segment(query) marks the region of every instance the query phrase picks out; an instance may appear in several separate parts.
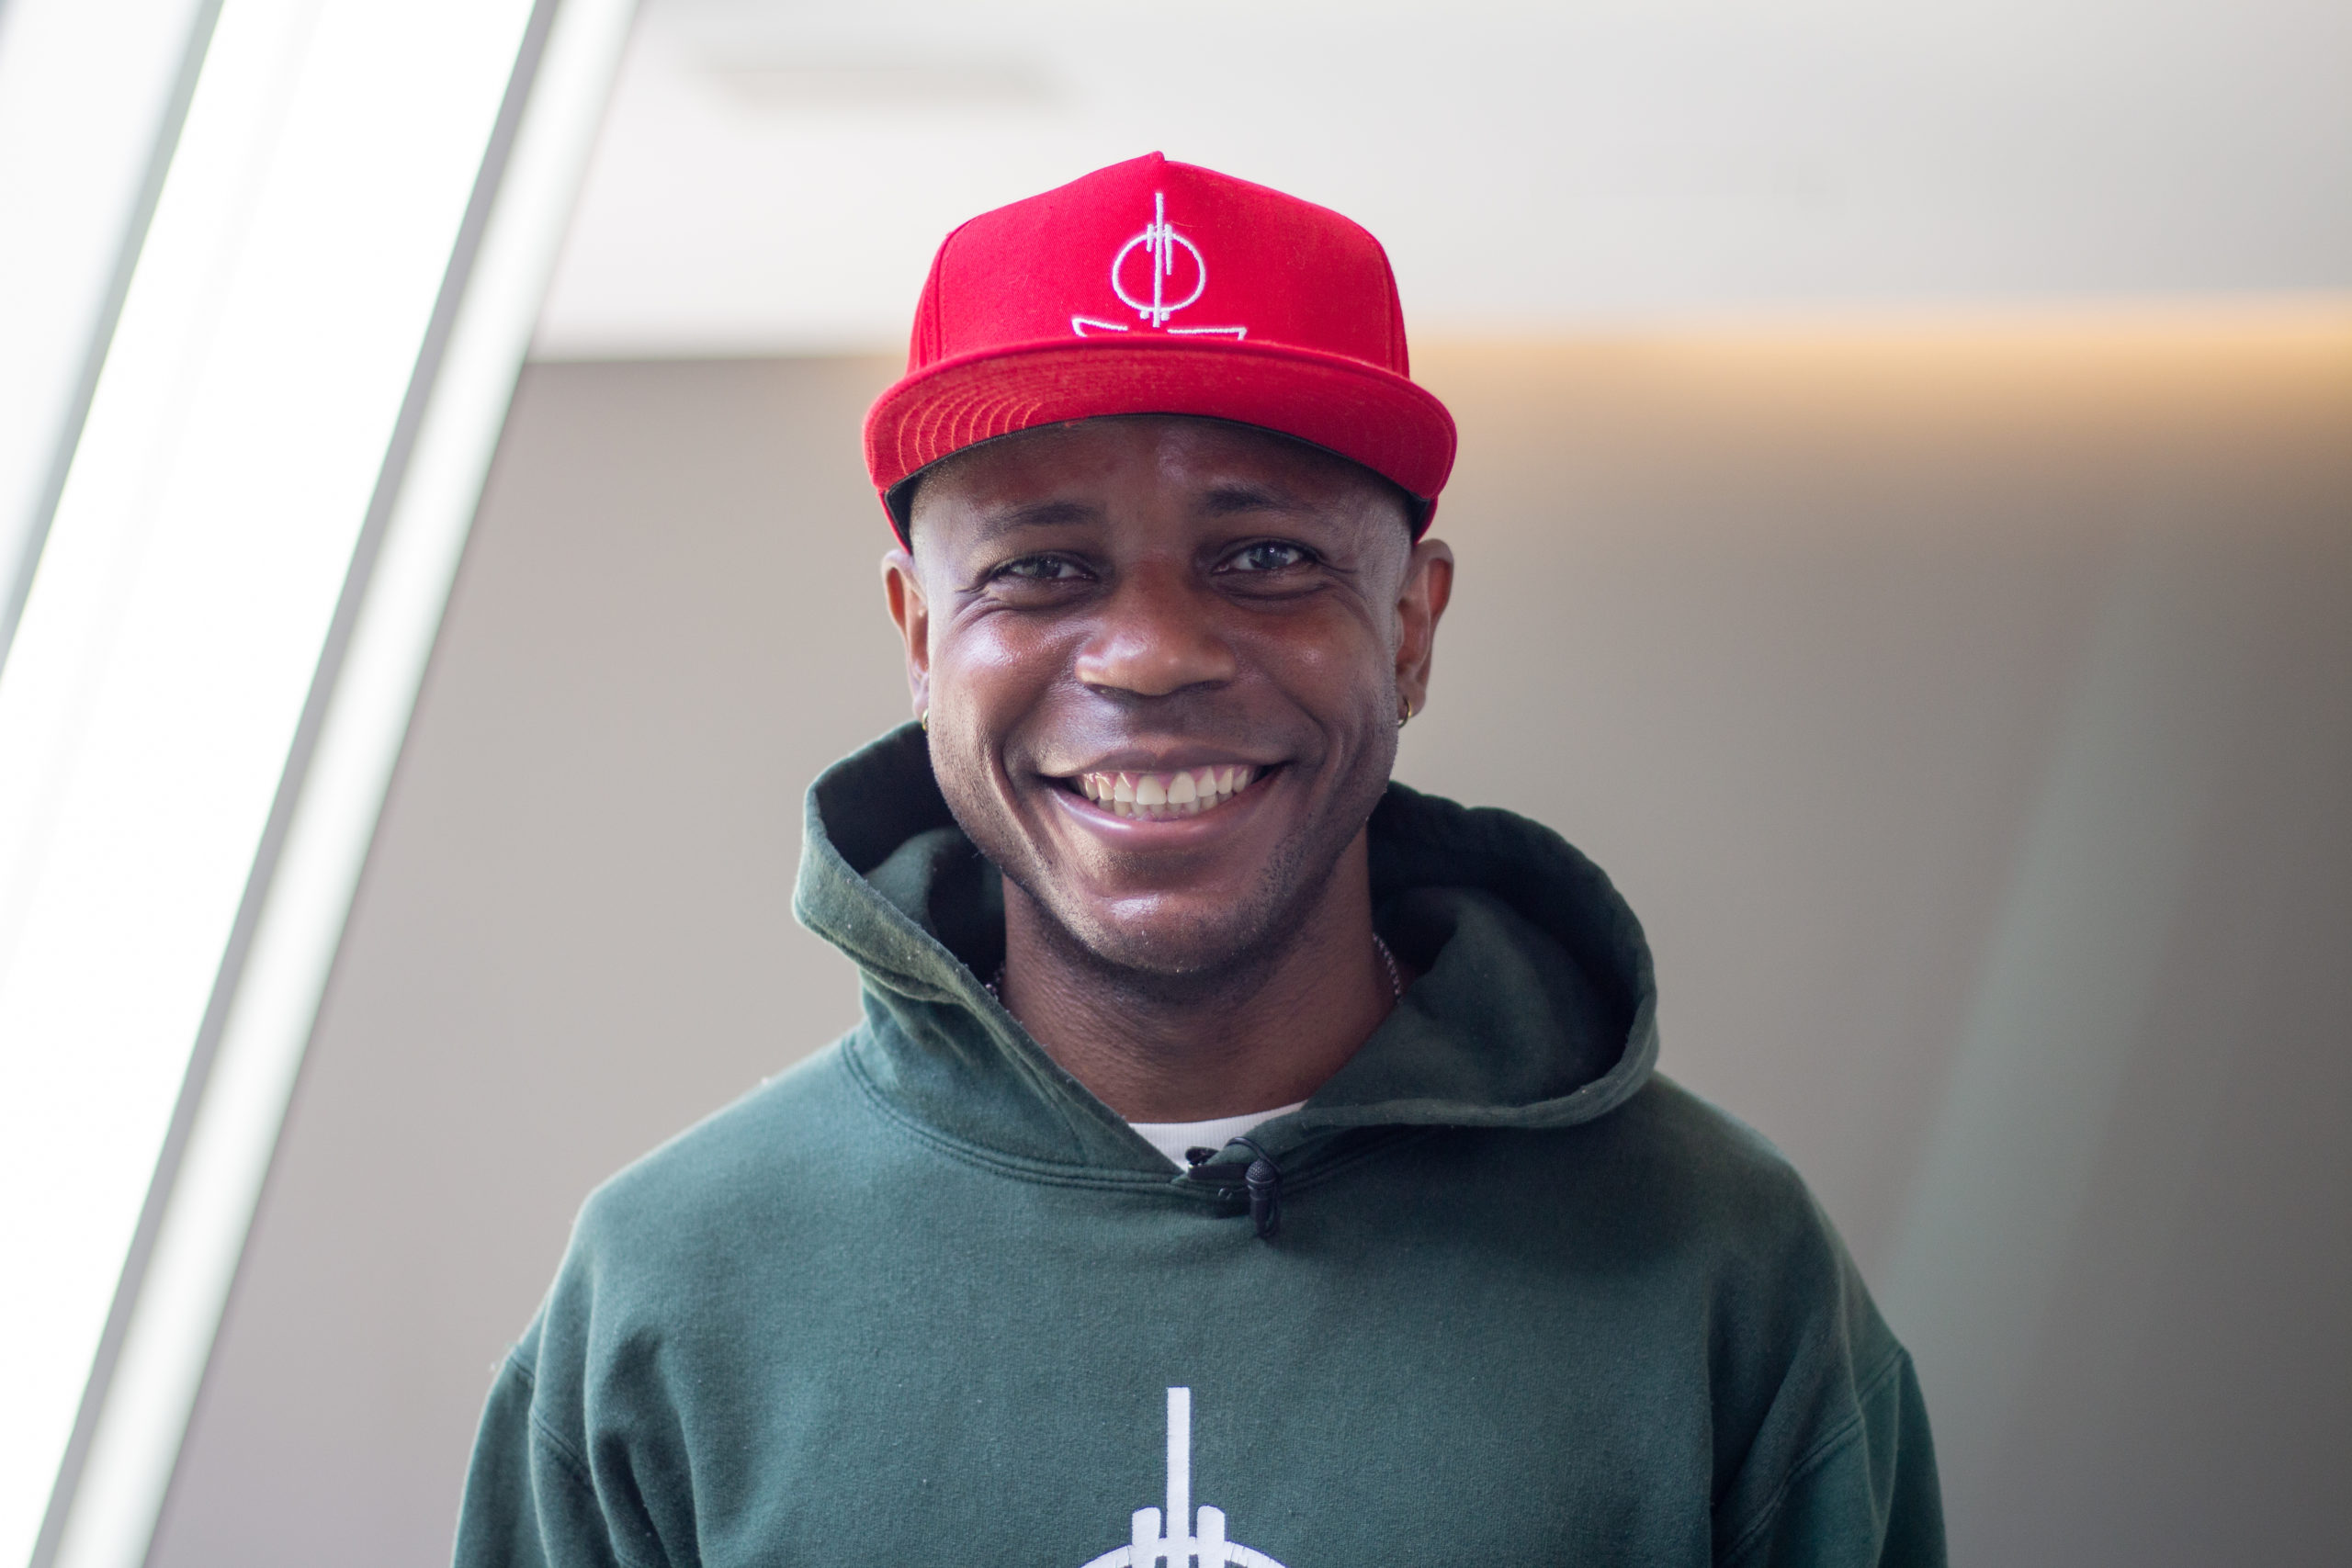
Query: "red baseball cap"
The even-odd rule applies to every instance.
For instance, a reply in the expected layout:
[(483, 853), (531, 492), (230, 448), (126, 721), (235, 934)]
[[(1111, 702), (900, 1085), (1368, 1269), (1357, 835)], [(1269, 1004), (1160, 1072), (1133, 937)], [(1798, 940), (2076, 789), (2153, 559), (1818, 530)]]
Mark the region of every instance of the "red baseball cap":
[(1321, 206), (1153, 152), (970, 220), (952, 232), (938, 250), (917, 308), (906, 373), (870, 409), (864, 431), (869, 473), (903, 542), (915, 478), (928, 466), (967, 446), (1033, 428), (1096, 416), (1148, 413), (1197, 415), (1258, 426), (1323, 447), (1383, 475), (1417, 500), (1416, 534), (1424, 528), (1455, 457), (1455, 426), (1441, 400), (1410, 380), (1404, 324), (1392, 271), (1380, 243), (1362, 227)]

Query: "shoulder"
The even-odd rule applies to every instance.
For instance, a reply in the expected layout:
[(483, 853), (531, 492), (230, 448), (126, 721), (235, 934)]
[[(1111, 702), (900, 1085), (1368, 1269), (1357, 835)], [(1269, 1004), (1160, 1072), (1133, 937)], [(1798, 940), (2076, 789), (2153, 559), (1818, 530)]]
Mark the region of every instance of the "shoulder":
[(837, 1249), (874, 1184), (905, 1161), (890, 1157), (904, 1143), (894, 1123), (881, 1115), (846, 1058), (853, 1032), (644, 1155), (598, 1186), (583, 1202), (541, 1315), (551, 1339), (561, 1343), (655, 1327), (666, 1334), (729, 1292), (729, 1281), (754, 1255), (789, 1269), (791, 1260)]
[(1581, 1128), (1564, 1129), (1561, 1134), (1577, 1159), (1658, 1223), (1702, 1230), (1727, 1243), (1752, 1241), (1769, 1247), (1834, 1236), (1800, 1174), (1782, 1153), (1755, 1129), (1662, 1075), (1657, 1075), (1615, 1111)]
[(1629, 1268), (1672, 1276), (1684, 1301), (1704, 1307), (1722, 1355), (1759, 1367), (1826, 1348), (1873, 1366), (1897, 1352), (1834, 1225), (1790, 1160), (1762, 1134), (1670, 1079), (1657, 1076), (1615, 1111), (1590, 1123), (1542, 1134), (1566, 1187), (1554, 1190), (1582, 1215), (1577, 1223), (1589, 1247), (1596, 1243)]
[(1679, 1205), (1682, 1221), (1702, 1236), (1724, 1290), (1786, 1298), (1813, 1308), (1846, 1329), (1855, 1310), (1869, 1314), (1860, 1278), (1832, 1223), (1799, 1172), (1784, 1154), (1754, 1128), (1668, 1078), (1658, 1077), (1623, 1109), (1626, 1134), (1646, 1145), (1646, 1158), (1656, 1162), (1658, 1187)]
[[(644, 1549), (619, 1561), (662, 1562), (661, 1536), (691, 1521), (667, 1517), (693, 1495), (677, 1413), (725, 1404), (729, 1353), (758, 1341), (759, 1312), (777, 1295), (752, 1276), (756, 1263), (787, 1276), (796, 1260), (827, 1246), (827, 1216), (837, 1231), (844, 1206), (826, 1187), (871, 1156), (879, 1123), (846, 1067), (839, 1040), (644, 1156), (600, 1185), (582, 1205), (554, 1281), (532, 1323), (500, 1371), (481, 1431), (466, 1509), (475, 1529), (498, 1517), (533, 1517), (539, 1528), (577, 1527), (577, 1539), (635, 1539)], [(504, 1561), (503, 1541), (460, 1561)]]
[(1683, 1308), (1702, 1312), (1723, 1523), (1750, 1522), (1744, 1542), (1777, 1513), (1804, 1476), (1821, 1472), (1821, 1486), (1851, 1490), (1870, 1507), (1892, 1507), (1880, 1468), (1897, 1446), (1911, 1486), (1923, 1468), (1932, 1490), (1932, 1461), (1908, 1358), (1880, 1314), (1835, 1227), (1791, 1162), (1759, 1133), (1672, 1081), (1657, 1077), (1612, 1115), (1590, 1125), (1591, 1156), (1609, 1169), (1627, 1222), (1645, 1228), (1686, 1290)]
[(1875, 1540), (1886, 1548), (1869, 1561), (1943, 1562), (1933, 1448), (1911, 1360), (1882, 1316), (1836, 1229), (1790, 1162), (1761, 1134), (1675, 1084), (1659, 1081), (1627, 1105), (1623, 1135), (1645, 1150), (1687, 1219), (1696, 1252), (1706, 1259), (1708, 1362), (1715, 1454), (1717, 1561), (1763, 1563), (1853, 1562)]
[(789, 1231), (791, 1211), (822, 1202), (815, 1189), (848, 1179), (881, 1128), (844, 1061), (844, 1041), (837, 1041), (656, 1147), (603, 1182), (589, 1195), (578, 1217), (564, 1272), (603, 1275), (632, 1268), (665, 1271), (753, 1232)]
[(600, 1185), (582, 1204), (555, 1279), (514, 1360), (536, 1384), (534, 1404), (567, 1432), (578, 1428), (593, 1384), (636, 1389), (681, 1344), (736, 1330), (747, 1272), (761, 1267), (790, 1278), (797, 1262), (842, 1250), (845, 1218), (857, 1205), (850, 1192), (880, 1163), (876, 1146), (894, 1137), (845, 1064), (845, 1041), (837, 1041), (647, 1154)]
[(1623, 1144), (1622, 1157), (1637, 1163), (1695, 1202), (1748, 1222), (1810, 1229), (1825, 1223), (1801, 1175), (1782, 1152), (1751, 1126), (1663, 1075), (1657, 1075), (1611, 1119)]
[(1627, 1159), (1646, 1173), (1657, 1200), (1704, 1269), (1714, 1355), (1728, 1411), (1745, 1412), (1733, 1425), (1754, 1434), (1767, 1427), (1767, 1411), (1798, 1409), (1821, 1421), (1849, 1408), (1857, 1388), (1873, 1388), (1907, 1372), (1907, 1358), (1885, 1323), (1834, 1225), (1791, 1162), (1761, 1134), (1679, 1086), (1659, 1078), (1623, 1109), (1619, 1134), (1634, 1152)]

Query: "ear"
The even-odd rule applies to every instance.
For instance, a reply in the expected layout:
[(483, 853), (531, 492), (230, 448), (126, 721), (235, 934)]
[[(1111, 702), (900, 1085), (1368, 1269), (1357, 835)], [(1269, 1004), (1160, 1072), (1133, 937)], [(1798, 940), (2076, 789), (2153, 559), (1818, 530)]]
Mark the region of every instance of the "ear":
[(915, 714), (921, 717), (929, 708), (929, 609), (913, 561), (906, 549), (894, 547), (884, 556), (880, 564), (889, 614), (899, 630), (905, 646), (908, 677)]
[(1450, 547), (1440, 539), (1423, 539), (1414, 547), (1397, 604), (1399, 632), (1395, 668), (1397, 692), (1416, 716), (1426, 709), (1436, 626), (1449, 603), (1453, 581), (1454, 558)]

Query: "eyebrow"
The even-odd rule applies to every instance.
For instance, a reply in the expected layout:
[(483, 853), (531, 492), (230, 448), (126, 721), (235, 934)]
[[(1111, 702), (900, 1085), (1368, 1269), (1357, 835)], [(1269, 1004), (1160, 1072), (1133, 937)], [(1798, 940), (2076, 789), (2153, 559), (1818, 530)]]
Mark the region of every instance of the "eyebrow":
[(992, 545), (1010, 535), (1032, 529), (1071, 525), (1094, 521), (1099, 515), (1099, 508), (1074, 501), (1052, 500), (1016, 504), (989, 514), (979, 524), (978, 541)]
[[(1070, 526), (1098, 522), (1102, 513), (1098, 505), (1072, 500), (1045, 500), (1013, 504), (986, 515), (978, 525), (976, 542), (985, 547), (999, 545), (1009, 536), (1034, 530)], [(1315, 507), (1275, 488), (1244, 481), (1226, 481), (1213, 486), (1203, 498), (1200, 510), (1211, 517), (1225, 517), (1257, 512), (1298, 514), (1313, 513)]]
[(1265, 511), (1291, 513), (1312, 512), (1314, 508), (1283, 491), (1261, 485), (1229, 481), (1215, 485), (1204, 498), (1203, 510), (1209, 515), (1221, 517), (1248, 512)]

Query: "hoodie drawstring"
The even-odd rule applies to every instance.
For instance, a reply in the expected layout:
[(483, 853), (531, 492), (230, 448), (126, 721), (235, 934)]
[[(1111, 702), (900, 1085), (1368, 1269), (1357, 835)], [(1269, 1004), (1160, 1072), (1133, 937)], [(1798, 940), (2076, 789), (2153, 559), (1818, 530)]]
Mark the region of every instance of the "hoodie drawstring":
[(1250, 1152), (1254, 1157), (1244, 1173), (1251, 1216), (1258, 1236), (1262, 1240), (1272, 1240), (1279, 1231), (1281, 1176), (1279, 1166), (1253, 1139), (1244, 1136), (1231, 1140)]

